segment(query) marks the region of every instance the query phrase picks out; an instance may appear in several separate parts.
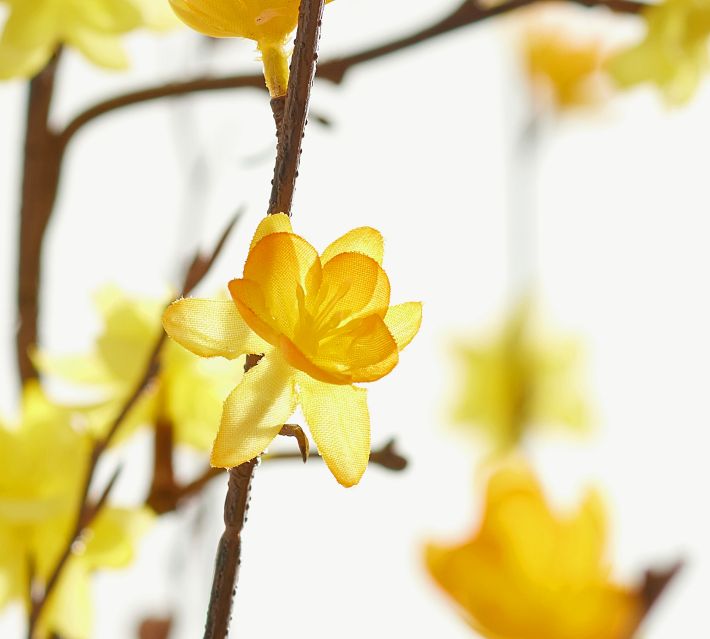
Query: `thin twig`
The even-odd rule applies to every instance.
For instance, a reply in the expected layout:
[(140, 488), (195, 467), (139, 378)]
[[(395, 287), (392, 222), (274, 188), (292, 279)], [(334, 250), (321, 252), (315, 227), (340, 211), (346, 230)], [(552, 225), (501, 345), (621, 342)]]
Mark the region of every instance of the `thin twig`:
[[(390, 439), (381, 448), (372, 450), (370, 454), (369, 461), (370, 465), (378, 465), (388, 470), (397, 472), (405, 469), (409, 461), (395, 450), (396, 444), (395, 439)], [(301, 452), (291, 451), (285, 451), (283, 452), (271, 453), (263, 456), (262, 461), (266, 463), (273, 461), (303, 460)], [(318, 452), (311, 449), (309, 459), (323, 460)]]
[[(318, 66), (317, 77), (337, 84), (341, 82), (348, 71), (354, 67), (416, 45), (461, 28), (534, 4), (540, 4), (540, 0), (509, 0), (493, 6), (482, 6), (470, 0), (464, 0), (460, 6), (435, 24), (416, 31), (409, 35), (375, 47), (369, 48), (341, 58), (324, 62)], [(214, 78), (203, 78), (174, 82), (129, 93), (97, 103), (72, 119), (59, 135), (61, 146), (65, 147), (76, 133), (88, 123), (101, 116), (124, 107), (164, 98), (186, 96), (201, 92), (247, 88), (265, 91), (263, 75), (236, 75)], [(639, 14), (647, 4), (633, 0), (568, 0), (572, 3), (588, 7), (604, 7), (616, 13)]]

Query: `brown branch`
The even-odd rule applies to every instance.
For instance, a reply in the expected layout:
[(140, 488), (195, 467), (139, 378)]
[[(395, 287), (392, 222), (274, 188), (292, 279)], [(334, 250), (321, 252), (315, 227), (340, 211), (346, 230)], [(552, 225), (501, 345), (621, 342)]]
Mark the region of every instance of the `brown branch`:
[[(494, 6), (482, 6), (470, 0), (464, 0), (460, 6), (435, 24), (393, 41), (340, 58), (321, 63), (318, 68), (317, 77), (337, 84), (341, 82), (348, 71), (356, 66), (397, 52), (467, 26), (534, 4), (540, 4), (542, 0), (509, 0)], [(98, 103), (75, 117), (59, 135), (61, 146), (65, 147), (76, 133), (84, 126), (99, 117), (121, 108), (168, 97), (180, 97), (202, 92), (245, 88), (265, 90), (263, 74), (237, 75), (215, 78), (203, 78), (174, 82), (129, 93)], [(569, 0), (569, 2), (587, 7), (604, 7), (616, 13), (639, 14), (647, 4), (633, 0)]]
[[(315, 70), (324, 0), (301, 0), (299, 8), (298, 25), (281, 127), (280, 107), (272, 103), (277, 129), (278, 146), (271, 201), (279, 204), (279, 210), (289, 214), (306, 121), (306, 116), (312, 82)], [(219, 543), (215, 563), (215, 569), (207, 615), (204, 639), (225, 639), (229, 628), (233, 597), (238, 580), (238, 569), (241, 559), (241, 532), (244, 526), (251, 483), (257, 459), (253, 459), (229, 470), (229, 480), (224, 510), (225, 529)], [(254, 354), (247, 357), (245, 372), (257, 365), (262, 356)], [(275, 210), (270, 205), (270, 213)]]
[(216, 554), (212, 593), (209, 603), (204, 639), (226, 639), (231, 616), (232, 598), (237, 581), (241, 554), (241, 534), (246, 517), (253, 473), (259, 460), (253, 459), (229, 470), (229, 480), (224, 509), (224, 517), (225, 529), (220, 540)]
[(44, 69), (30, 81), (27, 105), (19, 228), (19, 247), (17, 273), (16, 310), (17, 317), (16, 356), (21, 383), (37, 377), (37, 371), (30, 358), (30, 349), (37, 343), (38, 305), (38, 295), (43, 241), (57, 193), (61, 160), (61, 152), (57, 136), (50, 130), (49, 117), (59, 56), (58, 51)]
[(283, 124), (278, 139), (278, 146), (268, 214), (285, 213), (290, 215), (300, 159), (311, 89), (316, 68), (317, 53), (324, 2), (319, 3), (320, 8), (317, 12), (315, 0), (309, 0), (310, 10), (302, 10), (306, 2), (302, 1), (299, 16), (299, 28), (296, 36), (294, 54), (290, 70), (289, 84), (284, 107)]

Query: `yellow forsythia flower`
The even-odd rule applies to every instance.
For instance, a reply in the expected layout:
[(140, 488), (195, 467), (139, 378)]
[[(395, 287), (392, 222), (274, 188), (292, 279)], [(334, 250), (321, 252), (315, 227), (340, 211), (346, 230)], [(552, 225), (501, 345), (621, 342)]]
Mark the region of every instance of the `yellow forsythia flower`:
[(609, 61), (608, 68), (612, 76), (621, 87), (628, 87), (647, 82), (655, 84), (661, 89), (670, 104), (680, 104), (688, 101), (696, 90), (708, 63), (707, 47), (710, 34), (710, 2), (706, 0), (667, 0), (658, 4), (650, 4), (643, 13), (647, 26), (646, 36), (639, 44), (619, 53)]
[(499, 451), (515, 447), (531, 426), (562, 425), (576, 429), (585, 428), (587, 421), (587, 411), (580, 389), (578, 365), (581, 351), (579, 344), (571, 340), (542, 340), (533, 333), (530, 304), (526, 299), (517, 307), (499, 335), (489, 342), (478, 345), (460, 344), (456, 351), (463, 366), (462, 385), (453, 416), (455, 423), (480, 429)]
[[(130, 298), (114, 287), (105, 287), (96, 297), (98, 307), (104, 319), (104, 330), (97, 340), (94, 351), (88, 355), (56, 357), (40, 353), (35, 359), (42, 372), (101, 391), (106, 400), (102, 407), (91, 412), (90, 426), (97, 435), (102, 436), (113, 418), (135, 388), (144, 372), (147, 360), (159, 336), (161, 315), (166, 305), (163, 301)], [(166, 342), (160, 356), (161, 367), (156, 381), (132, 411), (114, 443), (118, 443), (140, 426), (160, 422), (171, 425), (175, 441), (202, 450), (208, 451), (214, 439), (224, 399), (243, 374), (243, 362), (207, 361), (188, 352), (171, 342)]]
[(202, 357), (222, 356), (231, 360), (246, 353), (265, 354), (261, 361), (247, 373), (225, 402), (220, 428), (211, 454), (212, 465), (230, 468), (260, 455), (278, 433), (299, 402), (319, 451), (337, 480), (346, 487), (356, 484), (364, 473), (370, 452), (370, 427), (365, 390), (354, 383), (375, 381), (390, 372), (398, 362), (399, 352), (415, 337), (421, 322), (421, 304), (412, 302), (390, 307), (390, 281), (381, 266), (384, 240), (376, 230), (366, 227), (352, 230), (328, 246), (321, 256), (306, 240), (293, 233), (288, 215), (280, 214), (265, 217), (256, 230), (244, 268), (244, 277), (228, 283), (233, 300), (181, 299), (169, 306), (162, 321), (169, 336)]
[(638, 593), (612, 582), (607, 556), (606, 525), (602, 501), (596, 493), (590, 491), (576, 512), (560, 515), (551, 509), (533, 472), (519, 462), (502, 467), (489, 480), (484, 514), (480, 526), (470, 539), (453, 546), (429, 545), (426, 550), (426, 563), (429, 571), (440, 587), (455, 601), (466, 620), (482, 636), (491, 639), (630, 639), (642, 617), (643, 609)]
[(538, 24), (530, 27), (524, 35), (523, 50), (528, 75), (531, 81), (536, 96), (560, 110), (568, 108), (594, 104), (601, 99), (600, 82), (600, 73), (604, 57), (601, 43), (597, 40), (586, 39), (581, 41), (555, 27)]
[[(72, 427), (72, 422), (81, 417), (73, 411), (52, 405), (43, 395), (36, 384), (30, 384), (24, 390), (21, 422), (15, 429), (0, 424), (0, 607), (19, 599), (29, 608), (28, 589), (30, 566), (39, 582), (47, 581), (67, 543), (74, 526), (90, 454), (90, 438)], [(91, 525), (84, 543), (74, 550), (40, 618), (38, 637), (43, 639), (55, 632), (65, 639), (87, 639), (91, 635), (92, 615), (90, 576), (95, 569), (124, 567), (132, 561), (134, 544), (152, 519), (148, 509), (122, 509), (105, 506)]]
[(284, 46), (289, 35), (297, 26), (300, 0), (169, 0), (178, 17), (189, 26), (199, 32), (216, 38), (239, 37), (254, 40), (262, 54), (266, 83), (272, 97), (285, 96), (288, 80), (288, 62)]
[(92, 62), (100, 66), (111, 68), (125, 68), (128, 62), (119, 37), (141, 27), (161, 29), (171, 25), (163, 0), (0, 0), (9, 6), (9, 15), (0, 39), (0, 80), (15, 77), (31, 77), (43, 68), (60, 45), (66, 44), (77, 49)]

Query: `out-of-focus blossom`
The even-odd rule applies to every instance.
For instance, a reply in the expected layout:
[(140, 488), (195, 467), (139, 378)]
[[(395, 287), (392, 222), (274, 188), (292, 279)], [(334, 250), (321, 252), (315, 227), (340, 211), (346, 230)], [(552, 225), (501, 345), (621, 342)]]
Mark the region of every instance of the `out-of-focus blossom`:
[[(103, 436), (110, 423), (140, 381), (150, 354), (160, 334), (160, 316), (166, 305), (163, 301), (131, 298), (113, 287), (105, 287), (96, 297), (99, 310), (104, 319), (104, 329), (91, 353), (77, 356), (54, 356), (42, 353), (35, 358), (41, 371), (100, 392), (104, 402), (91, 411), (90, 426), (98, 436)], [(119, 430), (114, 443), (118, 443), (140, 426), (159, 422), (172, 426), (174, 441), (207, 451), (215, 437), (224, 399), (243, 375), (243, 361), (205, 360), (170, 342), (166, 342), (160, 354), (160, 371), (153, 385), (141, 398)]]
[(127, 67), (128, 62), (120, 37), (138, 28), (165, 29), (174, 23), (163, 0), (0, 0), (9, 7), (9, 14), (0, 39), (0, 80), (15, 77), (31, 77), (41, 70), (61, 45), (67, 45), (77, 49), (93, 63), (103, 67), (118, 69)]
[[(69, 541), (77, 516), (91, 449), (89, 434), (77, 431), (71, 424), (81, 416), (74, 411), (53, 405), (43, 395), (36, 384), (30, 384), (24, 389), (21, 421), (16, 427), (0, 426), (0, 607), (18, 599), (29, 607), (29, 571), (41, 583), (47, 581)], [(90, 526), (82, 544), (76, 545), (40, 617), (38, 636), (44, 639), (55, 633), (66, 639), (87, 639), (91, 635), (92, 615), (89, 575), (97, 569), (124, 567), (131, 562), (138, 537), (147, 529), (152, 517), (146, 509), (129, 509), (104, 506)]]
[(604, 95), (604, 81), (601, 73), (605, 56), (604, 48), (599, 38), (582, 37), (568, 33), (559, 27), (533, 21), (523, 34), (523, 52), (527, 71), (536, 100), (545, 106), (549, 105), (559, 110), (583, 106), (590, 106), (600, 102)]
[(622, 88), (648, 82), (658, 86), (669, 103), (677, 105), (688, 101), (695, 92), (708, 65), (708, 38), (710, 34), (710, 2), (706, 0), (666, 0), (658, 4), (650, 4), (643, 13), (647, 28), (646, 35), (640, 43), (619, 53), (609, 61), (608, 68), (613, 78)]
[(288, 79), (288, 69), (287, 56), (284, 46), (288, 37), (297, 25), (300, 1), (295, 0), (169, 0), (178, 17), (189, 26), (199, 32), (214, 37), (239, 37), (254, 40), (262, 54), (266, 82), (272, 97), (285, 96)]
[(596, 492), (589, 492), (575, 512), (560, 514), (551, 509), (534, 474), (520, 462), (510, 462), (497, 470), (489, 481), (483, 518), (477, 531), (463, 543), (451, 546), (429, 545), (426, 550), (426, 564), (435, 581), (456, 603), (467, 622), (485, 638), (496, 639), (630, 639), (642, 618), (645, 608), (637, 591), (618, 585), (612, 580), (607, 555), (606, 524), (603, 505)]
[(459, 344), (457, 354), (462, 365), (461, 386), (453, 415), (455, 423), (468, 427), (474, 427), (485, 435), (497, 451), (503, 451), (517, 445), (528, 429), (534, 426), (562, 426), (575, 430), (583, 429), (587, 423), (587, 410), (581, 390), (579, 367), (581, 348), (578, 342), (570, 339), (544, 338), (534, 328), (530, 301), (525, 300), (517, 306), (498, 336), (489, 341), (476, 344)]
[(421, 304), (411, 302), (390, 307), (390, 283), (381, 265), (384, 250), (382, 236), (374, 229), (365, 227), (352, 230), (328, 246), (321, 256), (305, 239), (293, 233), (288, 215), (280, 214), (265, 217), (256, 230), (244, 268), (244, 277), (228, 283), (233, 300), (181, 299), (169, 306), (163, 318), (165, 329), (172, 338), (196, 354), (206, 357), (221, 356), (230, 359), (249, 353), (265, 355), (247, 374), (226, 400), (220, 427), (211, 455), (212, 465), (231, 468), (261, 454), (281, 429), (299, 402), (319, 451), (337, 480), (346, 487), (356, 484), (364, 473), (370, 452), (370, 423), (365, 390), (354, 383), (375, 381), (390, 372), (399, 361), (399, 352), (415, 337), (421, 323)]

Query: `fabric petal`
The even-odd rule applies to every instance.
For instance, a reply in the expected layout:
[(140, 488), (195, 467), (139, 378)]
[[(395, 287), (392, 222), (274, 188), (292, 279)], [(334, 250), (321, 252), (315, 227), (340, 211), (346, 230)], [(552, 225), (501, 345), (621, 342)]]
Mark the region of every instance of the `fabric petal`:
[(191, 298), (185, 298), (172, 303), (166, 310), (163, 316), (163, 326), (170, 337), (192, 352), (203, 357), (221, 356), (231, 360), (242, 355), (252, 353), (263, 353), (269, 346), (245, 323), (232, 300), (215, 300)]
[(370, 450), (370, 423), (366, 390), (349, 385), (333, 385), (318, 381), (303, 373), (298, 373), (297, 378), (302, 409), (319, 452), (338, 482), (345, 487), (351, 487), (359, 482), (368, 465)]
[(259, 241), (250, 251), (244, 267), (243, 278), (255, 282), (261, 290), (266, 308), (276, 324), (281, 327), (280, 333), (292, 334), (300, 316), (299, 299), (299, 290), (307, 298), (319, 288), (321, 280), (321, 266), (317, 251), (305, 240), (295, 234), (280, 232), (268, 235)]
[(373, 228), (369, 227), (360, 227), (350, 231), (330, 244), (323, 252), (321, 257), (321, 261), (324, 265), (336, 256), (342, 253), (349, 252), (355, 252), (363, 254), (371, 258), (379, 264), (382, 264), (384, 253), (384, 241), (380, 232)]
[(352, 382), (368, 382), (377, 380), (391, 371), (398, 362), (398, 350), (397, 345), (382, 319), (377, 315), (371, 315), (366, 318), (354, 320), (335, 336), (321, 343), (317, 356), (313, 358), (314, 363), (325, 370), (334, 369), (343, 373), (348, 373)]
[(297, 403), (297, 396), (295, 390), (293, 369), (281, 356), (277, 350), (272, 349), (244, 376), (240, 384), (234, 389), (225, 402), (219, 431), (215, 440), (211, 456), (211, 464), (216, 467), (231, 468), (256, 457), (264, 451), (294, 411)]
[(251, 329), (258, 335), (267, 342), (274, 345), (278, 344), (281, 328), (266, 305), (262, 291), (259, 285), (251, 280), (243, 279), (236, 279), (229, 282), (228, 287), (230, 293), (239, 313)]
[(359, 253), (348, 252), (337, 255), (323, 266), (321, 286), (312, 313), (318, 318), (318, 325), (336, 325), (345, 320), (361, 317), (375, 313), (383, 318), (389, 305), (390, 295), (390, 283), (386, 274), (375, 260)]
[(409, 302), (389, 307), (383, 321), (392, 335), (400, 351), (407, 346), (418, 332), (422, 321), (422, 304), (419, 302)]
[(277, 214), (268, 215), (261, 220), (256, 230), (250, 245), (250, 251), (262, 239), (268, 235), (275, 233), (293, 233), (290, 217), (282, 212)]

